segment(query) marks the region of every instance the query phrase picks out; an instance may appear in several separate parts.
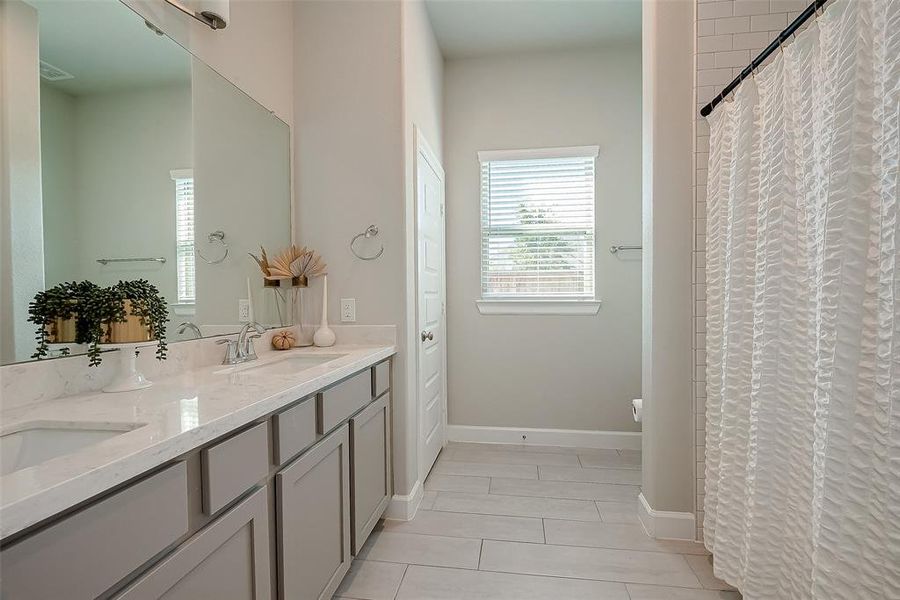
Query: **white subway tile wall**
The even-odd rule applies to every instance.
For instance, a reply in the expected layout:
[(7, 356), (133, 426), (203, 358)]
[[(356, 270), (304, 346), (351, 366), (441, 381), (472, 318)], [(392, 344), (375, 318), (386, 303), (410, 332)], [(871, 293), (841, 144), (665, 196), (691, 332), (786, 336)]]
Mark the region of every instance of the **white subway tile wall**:
[(695, 75), (694, 89), (696, 108), (694, 120), (694, 234), (693, 271), (694, 341), (693, 406), (695, 424), (695, 462), (697, 539), (702, 541), (702, 530), (705, 472), (705, 445), (706, 357), (705, 342), (706, 288), (705, 284), (706, 248), (706, 181), (709, 150), (709, 128), (705, 119), (699, 115), (699, 110), (735, 76), (793, 20), (807, 7), (811, 0), (696, 0), (695, 23)]

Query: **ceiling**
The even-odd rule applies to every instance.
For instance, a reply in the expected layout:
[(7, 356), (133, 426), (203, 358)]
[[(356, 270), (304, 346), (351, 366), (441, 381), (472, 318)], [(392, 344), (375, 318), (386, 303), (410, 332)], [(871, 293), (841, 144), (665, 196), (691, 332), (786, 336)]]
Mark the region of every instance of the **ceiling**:
[(597, 47), (633, 43), (639, 43), (641, 34), (641, 0), (426, 0), (426, 7), (439, 45), (445, 58), (450, 59), (525, 52), (563, 50)]
[(173, 41), (148, 29), (143, 19), (117, 0), (27, 0), (39, 13), (40, 59), (71, 74), (75, 78), (51, 83), (56, 88), (75, 95), (186, 83), (190, 81), (190, 54)]

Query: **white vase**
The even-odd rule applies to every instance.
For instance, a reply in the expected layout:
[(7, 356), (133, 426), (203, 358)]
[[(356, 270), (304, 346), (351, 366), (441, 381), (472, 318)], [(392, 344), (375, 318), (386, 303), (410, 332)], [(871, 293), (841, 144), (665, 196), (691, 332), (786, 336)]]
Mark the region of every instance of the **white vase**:
[(327, 316), (327, 276), (323, 276), (323, 288), (322, 311), (320, 326), (316, 331), (313, 338), (314, 345), (318, 347), (329, 347), (334, 345), (336, 340), (335, 333), (328, 327)]

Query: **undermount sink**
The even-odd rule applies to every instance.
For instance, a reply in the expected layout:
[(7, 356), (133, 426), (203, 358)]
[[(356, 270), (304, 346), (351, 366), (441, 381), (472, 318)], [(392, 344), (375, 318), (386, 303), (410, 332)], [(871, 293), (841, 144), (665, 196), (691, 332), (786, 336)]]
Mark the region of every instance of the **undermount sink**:
[(0, 435), (0, 476), (40, 464), (44, 462), (79, 450), (141, 427), (144, 423), (84, 423), (40, 421), (25, 423), (6, 433)]
[(346, 356), (346, 354), (296, 354), (270, 361), (240, 365), (219, 371), (219, 373), (246, 372), (263, 372), (280, 375), (288, 375), (312, 368)]

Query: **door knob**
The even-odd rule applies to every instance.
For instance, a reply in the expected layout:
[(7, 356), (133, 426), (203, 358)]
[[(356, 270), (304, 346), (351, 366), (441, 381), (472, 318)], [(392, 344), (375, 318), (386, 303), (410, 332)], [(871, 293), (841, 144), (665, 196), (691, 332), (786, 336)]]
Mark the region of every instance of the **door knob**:
[(422, 331), (421, 334), (421, 339), (423, 342), (427, 340), (430, 341), (434, 339), (434, 336), (432, 332), (428, 331)]

